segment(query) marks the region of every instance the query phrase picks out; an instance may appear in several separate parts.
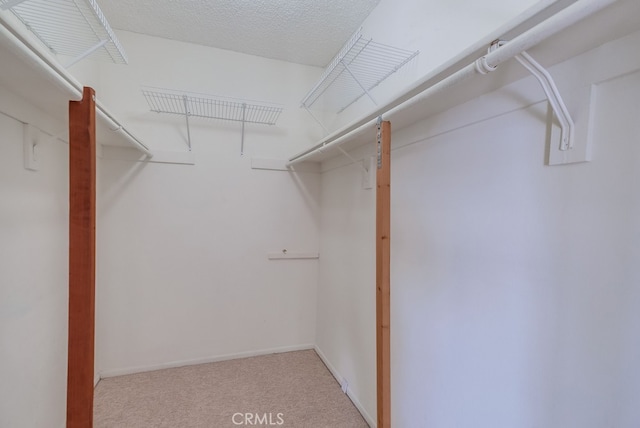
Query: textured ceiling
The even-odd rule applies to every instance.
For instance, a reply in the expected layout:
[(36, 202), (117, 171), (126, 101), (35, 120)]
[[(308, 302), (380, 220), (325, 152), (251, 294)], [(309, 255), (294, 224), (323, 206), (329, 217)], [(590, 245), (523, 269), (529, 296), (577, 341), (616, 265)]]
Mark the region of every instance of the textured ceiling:
[(176, 40), (211, 46), (264, 57), (317, 66), (325, 66), (381, 0), (99, 0), (99, 4), (112, 28), (126, 30)]

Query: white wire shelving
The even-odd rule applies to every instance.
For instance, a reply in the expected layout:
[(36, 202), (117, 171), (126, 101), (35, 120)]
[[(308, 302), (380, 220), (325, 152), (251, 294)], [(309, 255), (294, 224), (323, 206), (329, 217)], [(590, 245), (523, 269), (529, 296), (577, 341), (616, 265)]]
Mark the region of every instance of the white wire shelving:
[(191, 149), (191, 142), (189, 117), (238, 122), (242, 123), (241, 155), (244, 151), (244, 145), (245, 123), (269, 125), (275, 125), (283, 110), (282, 106), (275, 104), (229, 98), (203, 94), (172, 90), (163, 88), (143, 87), (142, 92), (152, 112), (184, 116), (186, 121), (189, 149)]
[(63, 55), (72, 59), (64, 66), (68, 67), (87, 57), (109, 61), (126, 65), (127, 59), (125, 52), (95, 0), (0, 0), (0, 10), (9, 10), (32, 31), (41, 42), (56, 55)]
[(308, 110), (322, 97), (325, 103), (325, 108), (336, 111), (340, 113), (363, 96), (367, 95), (373, 102), (377, 104), (370, 91), (418, 55), (420, 51), (412, 51), (398, 48), (375, 42), (371, 39), (365, 39), (359, 29), (351, 38), (329, 64), (316, 84), (301, 101), (301, 106)]

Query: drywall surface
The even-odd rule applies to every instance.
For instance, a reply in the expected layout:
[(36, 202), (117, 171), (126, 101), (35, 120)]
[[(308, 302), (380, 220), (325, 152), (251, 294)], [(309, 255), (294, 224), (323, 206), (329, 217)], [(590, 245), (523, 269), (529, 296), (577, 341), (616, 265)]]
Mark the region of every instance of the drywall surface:
[(241, 125), (235, 122), (209, 121), (191, 118), (192, 165), (184, 164), (134, 162), (111, 152), (100, 160), (98, 205), (97, 332), (98, 369), (103, 376), (258, 353), (312, 347), (315, 339), (315, 304), (318, 260), (268, 260), (268, 254), (285, 250), (291, 253), (318, 253), (318, 220), (319, 174), (251, 169), (251, 158), (285, 159), (285, 155), (311, 142), (316, 136), (308, 134), (308, 118), (299, 108), (296, 100), (320, 70), (216, 49), (122, 32), (118, 36), (126, 47), (130, 60), (128, 67), (106, 66), (101, 69), (99, 93), (111, 110), (150, 148), (188, 155), (185, 117), (164, 116), (150, 112), (139, 87), (143, 85), (283, 104), (284, 110), (276, 126), (246, 124), (244, 156), (240, 155)]
[[(44, 134), (40, 140), (37, 151), (40, 167), (38, 171), (25, 170), (23, 166), (23, 120), (47, 130), (53, 123), (35, 108), (23, 102), (5, 87), (0, 85), (0, 138), (0, 397), (0, 426), (45, 428), (63, 426), (65, 421), (67, 349), (68, 211), (68, 149), (63, 143), (53, 141)], [(8, 117), (5, 113), (19, 117), (21, 121)]]
[[(318, 300), (317, 345), (328, 365), (334, 368), (338, 376), (347, 379), (354, 401), (361, 403), (361, 410), (372, 424), (375, 420), (375, 305), (375, 270), (371, 268), (375, 262), (375, 224), (372, 215), (375, 205), (375, 190), (363, 190), (360, 165), (331, 170), (344, 162), (329, 162), (323, 168), (331, 171), (323, 174), (321, 206), (321, 262)], [(536, 2), (529, 0), (514, 1), (466, 2), (408, 1), (401, 7), (391, 0), (382, 0), (362, 25), (362, 35), (377, 42), (412, 51), (420, 51), (419, 55), (370, 92), (378, 103), (390, 98), (418, 79), (519, 14)], [(338, 115), (328, 110), (321, 112), (324, 124), (332, 131), (359, 118), (374, 108), (375, 104), (366, 95)], [(358, 159), (367, 156), (372, 155), (365, 149), (352, 154)]]
[[(575, 104), (576, 93), (592, 89), (591, 113), (592, 162), (545, 167), (548, 106), (532, 95), (537, 85), (529, 78), (402, 130), (393, 130), (391, 247), (392, 423), (402, 427), (504, 427), (523, 426), (638, 427), (640, 414), (635, 404), (640, 400), (640, 340), (636, 334), (640, 321), (640, 268), (639, 172), (640, 62), (636, 49), (640, 34), (635, 34), (550, 68), (574, 115), (590, 104)], [(346, 380), (368, 413), (375, 416), (375, 397), (371, 395), (375, 318), (372, 302), (374, 294), (374, 198), (370, 190), (362, 190), (362, 175), (357, 166), (336, 158), (322, 164), (321, 253), (341, 256), (321, 259), (318, 298), (317, 344), (327, 359)], [(351, 153), (357, 159), (373, 154), (373, 146)]]
[(362, 172), (354, 164), (323, 174), (321, 184), (321, 253), (318, 295), (318, 308), (316, 342), (322, 356), (340, 380), (348, 382), (348, 393), (368, 421), (375, 421), (376, 410), (375, 345), (375, 218), (372, 214), (375, 209), (375, 190), (361, 190)]

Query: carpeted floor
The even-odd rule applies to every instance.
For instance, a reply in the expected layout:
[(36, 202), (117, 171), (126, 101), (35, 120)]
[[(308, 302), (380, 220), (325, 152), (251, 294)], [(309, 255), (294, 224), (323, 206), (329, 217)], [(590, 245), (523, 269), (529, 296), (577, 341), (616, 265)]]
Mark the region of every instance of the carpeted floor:
[(94, 428), (219, 428), (248, 426), (257, 427), (316, 428), (366, 428), (368, 425), (314, 351), (309, 350), (233, 360), (103, 379), (96, 387), (94, 402)]

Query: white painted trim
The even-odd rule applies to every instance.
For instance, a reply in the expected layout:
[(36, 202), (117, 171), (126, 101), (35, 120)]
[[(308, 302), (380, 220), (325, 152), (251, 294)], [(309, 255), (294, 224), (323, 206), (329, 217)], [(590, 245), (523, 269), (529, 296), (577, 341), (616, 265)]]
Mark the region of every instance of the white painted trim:
[(100, 375), (99, 373), (95, 373), (94, 378), (94, 388), (95, 388), (101, 379)]
[(203, 364), (250, 357), (280, 353), (314, 349), (314, 344), (303, 344), (284, 347), (242, 352), (230, 354), (225, 354), (217, 356), (186, 360), (176, 361), (158, 364), (117, 369), (110, 369), (98, 372), (101, 379), (112, 377), (132, 374), (172, 368)]
[[(347, 392), (346, 394), (371, 428), (377, 428), (377, 423), (376, 419), (372, 418), (370, 414), (365, 410), (363, 405), (353, 393), (349, 387), (347, 387)], [(336, 380), (340, 384), (342, 384), (343, 375), (342, 377), (338, 371), (337, 371), (317, 345), (313, 349), (320, 358)]]

